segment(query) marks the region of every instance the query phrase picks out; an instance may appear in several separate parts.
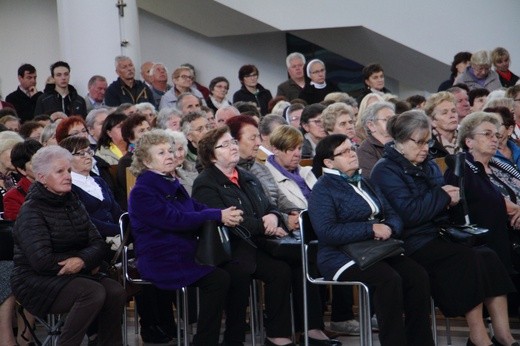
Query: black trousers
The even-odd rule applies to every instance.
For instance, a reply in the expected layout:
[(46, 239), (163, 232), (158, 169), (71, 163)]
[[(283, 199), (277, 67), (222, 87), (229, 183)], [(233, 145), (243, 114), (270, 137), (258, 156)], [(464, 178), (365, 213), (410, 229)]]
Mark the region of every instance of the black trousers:
[(200, 306), (197, 325), (197, 333), (194, 337), (193, 346), (219, 346), (219, 341), (222, 315), (225, 304), (230, 282), (229, 274), (224, 270), (220, 268), (215, 268), (215, 270), (190, 286), (199, 288), (199, 292)]
[(360, 281), (374, 288), (373, 298), (380, 331), (379, 338), (382, 346), (407, 345), (434, 345), (432, 333), (430, 326), (430, 291), (428, 275), (422, 267), (411, 259), (405, 256), (397, 256), (380, 262), (363, 271), (355, 264), (340, 275), (338, 281)]
[(87, 278), (77, 277), (65, 286), (60, 292), (50, 310), (50, 313), (68, 313), (59, 340), (59, 345), (80, 345), (85, 335), (86, 330), (91, 323), (97, 316), (98, 326), (98, 344), (107, 346), (112, 345), (122, 345), (121, 320), (126, 299), (126, 294), (122, 286), (117, 282), (108, 278), (103, 278), (99, 281)]

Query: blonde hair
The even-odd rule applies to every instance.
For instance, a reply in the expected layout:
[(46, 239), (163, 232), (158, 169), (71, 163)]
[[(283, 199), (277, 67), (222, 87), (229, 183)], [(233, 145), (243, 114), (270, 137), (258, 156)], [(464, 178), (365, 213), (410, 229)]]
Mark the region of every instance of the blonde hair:
[(453, 94), (449, 92), (444, 91), (440, 91), (442, 92), (435, 93), (429, 96), (425, 103), (424, 110), (427, 116), (428, 115), (433, 121), (434, 117), (434, 109), (440, 104), (445, 101), (449, 101), (455, 104), (455, 98)]

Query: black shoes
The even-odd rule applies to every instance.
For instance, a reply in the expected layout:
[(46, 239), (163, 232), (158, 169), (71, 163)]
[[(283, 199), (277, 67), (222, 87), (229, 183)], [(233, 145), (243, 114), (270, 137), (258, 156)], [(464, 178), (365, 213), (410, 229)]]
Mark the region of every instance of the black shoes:
[(158, 326), (154, 325), (150, 326), (144, 327), (142, 327), (140, 333), (143, 342), (148, 343), (167, 343), (172, 340), (172, 338)]
[[(339, 340), (333, 339), (329, 339), (321, 340), (308, 337), (308, 342), (309, 346), (341, 346), (342, 344)], [(302, 333), (300, 337), (299, 344), (301, 345), (305, 345), (304, 334)]]
[[(277, 345), (272, 342), (267, 338), (265, 340), (264, 346), (280, 346), (278, 345)], [(290, 344), (281, 345), (284, 346), (296, 346), (296, 344), (292, 343), (288, 343)]]
[[(497, 341), (495, 337), (493, 336), (492, 338), (493, 346), (504, 346), (504, 345)], [(520, 346), (520, 343), (516, 342), (515, 342), (510, 345), (511, 346)]]

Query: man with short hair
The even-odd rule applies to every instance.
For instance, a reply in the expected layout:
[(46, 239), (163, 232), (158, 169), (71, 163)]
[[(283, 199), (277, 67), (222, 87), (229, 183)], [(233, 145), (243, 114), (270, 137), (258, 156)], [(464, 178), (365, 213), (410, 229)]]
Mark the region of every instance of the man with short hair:
[(150, 88), (151, 88), (151, 84), (152, 80), (150, 75), (150, 71), (152, 67), (154, 64), (154, 62), (150, 61), (146, 61), (141, 65), (140, 72), (144, 83)]
[(117, 56), (115, 59), (116, 72), (118, 76), (117, 80), (110, 84), (106, 91), (105, 100), (106, 105), (113, 107), (117, 107), (122, 104), (125, 103), (135, 104), (143, 102), (149, 102), (155, 106), (155, 101), (152, 92), (146, 84), (139, 80), (135, 79), (135, 68), (131, 59), (126, 56)]
[(55, 84), (48, 84), (45, 89), (44, 93), (39, 97), (36, 103), (34, 115), (45, 114), (51, 114), (57, 112), (63, 112), (68, 116), (75, 115), (79, 115), (83, 117), (87, 115), (85, 100), (79, 95), (74, 87), (69, 84), (70, 76), (70, 67), (68, 63), (62, 61), (58, 61), (50, 66), (51, 75), (54, 80)]
[(155, 102), (155, 105), (159, 105), (161, 98), (172, 86), (168, 84), (168, 72), (164, 64), (160, 63), (154, 63), (149, 71), (149, 75), (151, 82), (150, 90), (152, 91)]
[(17, 90), (7, 95), (5, 101), (13, 105), (18, 115), (22, 121), (30, 120), (33, 118), (37, 100), (43, 93), (36, 88), (37, 79), (37, 75), (35, 67), (29, 64), (22, 64), (18, 70), (18, 77), (19, 85)]
[(216, 124), (217, 128), (220, 127), (226, 126), (226, 121), (231, 117), (240, 115), (240, 113), (236, 107), (232, 106), (227, 106), (225, 107), (219, 108), (215, 114)]
[(89, 79), (88, 84), (88, 93), (85, 97), (86, 106), (87, 108), (87, 112), (89, 112), (93, 109), (97, 109), (105, 106), (104, 99), (106, 90), (108, 86), (106, 78), (100, 75), (94, 75)]
[(286, 61), (287, 70), (289, 75), (289, 79), (279, 85), (277, 89), (277, 96), (283, 96), (288, 101), (298, 98), (305, 85), (305, 81), (304, 68), (306, 60), (302, 53), (294, 52), (287, 56)]
[(458, 114), (459, 122), (466, 116), (471, 112), (471, 107), (469, 101), (468, 95), (466, 90), (462, 88), (455, 86), (453, 87), (448, 89), (447, 91), (453, 94), (455, 98), (456, 109)]
[(179, 95), (177, 101), (176, 106), (179, 111), (184, 115), (188, 114), (188, 113), (196, 111), (200, 111), (202, 106), (201, 101), (198, 97), (191, 93), (190, 92), (186, 92)]
[(199, 110), (199, 111), (190, 112), (183, 117), (181, 123), (181, 127), (182, 131), (186, 137), (188, 142), (188, 149), (186, 156), (185, 169), (192, 172), (197, 172), (196, 168), (197, 160), (197, 154), (198, 144), (200, 140), (208, 131), (208, 122), (203, 112)]

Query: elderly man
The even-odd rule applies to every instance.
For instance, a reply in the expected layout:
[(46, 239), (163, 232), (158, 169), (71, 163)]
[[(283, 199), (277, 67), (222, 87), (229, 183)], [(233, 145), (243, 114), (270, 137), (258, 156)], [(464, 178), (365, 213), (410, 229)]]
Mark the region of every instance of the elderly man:
[(70, 67), (68, 63), (62, 61), (58, 61), (51, 65), (50, 70), (55, 83), (54, 85), (48, 84), (43, 94), (38, 99), (36, 103), (34, 115), (44, 114), (51, 114), (55, 112), (64, 112), (67, 116), (74, 115), (80, 115), (85, 117), (87, 113), (85, 101), (77, 92), (73, 86), (69, 84), (70, 76)]
[(454, 86), (446, 91), (453, 94), (455, 98), (455, 103), (457, 112), (459, 119), (459, 123), (466, 116), (471, 112), (471, 106), (470, 106), (468, 94), (466, 90), (458, 86)]
[(116, 72), (119, 78), (111, 84), (106, 91), (105, 100), (106, 105), (113, 107), (117, 107), (122, 104), (125, 103), (135, 104), (143, 102), (148, 102), (155, 105), (155, 102), (152, 91), (141, 81), (135, 79), (135, 68), (131, 59), (126, 56), (117, 56), (115, 59)]
[(281, 96), (285, 97), (288, 102), (296, 98), (298, 98), (305, 85), (305, 81), (304, 68), (306, 60), (302, 53), (294, 52), (287, 56), (286, 61), (287, 70), (289, 75), (289, 79), (278, 86), (277, 91), (277, 96)]
[(140, 71), (143, 81), (150, 89), (151, 87), (151, 85), (152, 79), (150, 75), (150, 71), (152, 67), (154, 64), (154, 62), (150, 61), (145, 61), (141, 66)]
[(19, 85), (17, 90), (7, 95), (5, 101), (13, 105), (18, 115), (22, 121), (30, 120), (33, 118), (37, 100), (42, 94), (42, 92), (37, 90), (36, 86), (37, 80), (37, 75), (35, 67), (29, 64), (24, 64), (18, 68), (18, 77)]
[(107, 90), (108, 84), (106, 78), (102, 76), (98, 75), (94, 75), (89, 79), (88, 84), (88, 93), (85, 97), (86, 106), (87, 108), (87, 112), (89, 112), (93, 109), (97, 109), (105, 106), (104, 100), (105, 96), (106, 88)]
[(152, 65), (152, 66), (149, 72), (149, 76), (151, 81), (151, 88), (156, 105), (159, 105), (161, 98), (172, 86), (168, 82), (168, 72), (164, 64), (160, 63), (156, 63)]
[(199, 111), (190, 112), (184, 116), (181, 122), (181, 127), (182, 131), (186, 137), (188, 142), (188, 150), (186, 154), (186, 161), (184, 166), (187, 171), (197, 172), (196, 168), (197, 162), (197, 154), (198, 144), (200, 140), (208, 131), (208, 122), (205, 116), (205, 113), (199, 110)]
[(240, 115), (240, 113), (236, 107), (232, 106), (226, 106), (228, 107), (223, 107), (217, 110), (215, 114), (216, 124), (217, 122), (217, 127), (222, 127), (226, 125), (226, 121), (231, 117)]
[(176, 106), (179, 111), (184, 115), (185, 115), (191, 112), (200, 111), (201, 109), (202, 104), (201, 103), (201, 99), (196, 96), (192, 93), (188, 92), (186, 92), (179, 95), (177, 101)]

